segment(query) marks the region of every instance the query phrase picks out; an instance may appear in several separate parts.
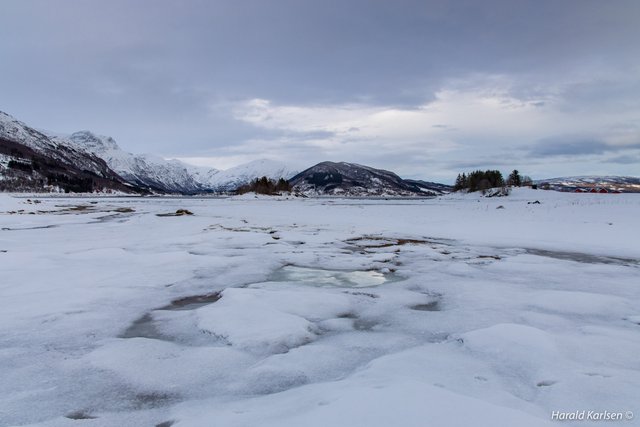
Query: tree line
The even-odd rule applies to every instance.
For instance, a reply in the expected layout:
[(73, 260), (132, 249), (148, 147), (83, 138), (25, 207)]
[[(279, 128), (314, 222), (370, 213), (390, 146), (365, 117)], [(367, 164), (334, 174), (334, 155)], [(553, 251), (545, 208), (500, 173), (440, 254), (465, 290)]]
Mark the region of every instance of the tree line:
[(244, 194), (250, 192), (254, 192), (258, 194), (274, 195), (283, 192), (291, 192), (292, 188), (291, 184), (283, 178), (281, 178), (277, 181), (269, 179), (265, 175), (261, 178), (257, 178), (245, 185), (243, 185), (236, 189), (236, 194)]
[(501, 172), (497, 170), (477, 170), (467, 174), (467, 173), (458, 174), (454, 187), (454, 191), (467, 190), (468, 192), (483, 191), (487, 190), (491, 188), (510, 186), (520, 187), (521, 186), (528, 186), (532, 185), (532, 180), (527, 176), (521, 176), (518, 170), (513, 170), (505, 182)]

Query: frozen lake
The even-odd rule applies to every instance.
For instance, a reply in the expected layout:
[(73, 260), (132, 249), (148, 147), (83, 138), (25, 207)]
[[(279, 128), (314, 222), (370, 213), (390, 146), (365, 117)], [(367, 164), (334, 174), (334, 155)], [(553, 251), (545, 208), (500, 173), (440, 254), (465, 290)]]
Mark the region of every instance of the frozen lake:
[[(552, 412), (593, 411), (640, 415), (640, 227), (640, 196), (633, 194), (579, 194), (522, 190), (505, 199), (455, 195), (423, 200), (372, 200), (256, 198), (41, 198), (0, 196), (0, 425), (63, 426), (425, 426), (553, 426)], [(563, 421), (562, 425), (608, 425), (602, 421)], [(635, 417), (611, 425), (640, 425)], [(184, 208), (194, 215), (165, 216)]]

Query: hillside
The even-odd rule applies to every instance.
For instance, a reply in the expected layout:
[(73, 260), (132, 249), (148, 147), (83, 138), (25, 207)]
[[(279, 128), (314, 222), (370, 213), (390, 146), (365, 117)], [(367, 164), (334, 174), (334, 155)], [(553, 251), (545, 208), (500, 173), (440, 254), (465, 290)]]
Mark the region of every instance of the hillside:
[(434, 196), (440, 193), (415, 183), (404, 180), (392, 172), (352, 163), (340, 162), (322, 162), (294, 176), (290, 181), (296, 191), (308, 195), (360, 196)]

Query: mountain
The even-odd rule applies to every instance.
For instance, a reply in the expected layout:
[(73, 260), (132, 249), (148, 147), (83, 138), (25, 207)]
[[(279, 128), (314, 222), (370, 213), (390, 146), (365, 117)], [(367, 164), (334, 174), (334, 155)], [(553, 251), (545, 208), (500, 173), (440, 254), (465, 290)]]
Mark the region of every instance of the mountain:
[(67, 138), (80, 147), (95, 154), (106, 161), (109, 166), (128, 182), (156, 192), (190, 194), (206, 192), (219, 192), (232, 191), (256, 178), (264, 176), (272, 179), (289, 178), (297, 173), (283, 163), (264, 159), (254, 161), (221, 171), (216, 169), (190, 165), (177, 160), (166, 160), (156, 156), (148, 155), (136, 155), (122, 151), (115, 141), (109, 137), (96, 135), (88, 131), (82, 131), (63, 138)]
[(627, 176), (578, 176), (574, 177), (561, 177), (534, 181), (540, 188), (546, 188), (558, 191), (569, 191), (584, 190), (589, 191), (593, 189), (599, 190), (604, 189), (608, 191), (618, 191), (628, 193), (640, 193), (640, 178)]
[(351, 163), (342, 162), (338, 163), (332, 162), (322, 162), (294, 176), (290, 181), (295, 191), (310, 195), (361, 196), (435, 196), (436, 192), (428, 190), (414, 182), (404, 180), (392, 172)]
[(87, 192), (97, 191), (130, 193), (139, 191), (136, 187), (129, 184), (109, 167), (103, 159), (74, 145), (68, 141), (57, 140), (21, 122), (4, 112), (0, 112), (0, 191), (44, 191)]
[(294, 176), (298, 172), (287, 165), (281, 162), (265, 159), (261, 159), (253, 161), (225, 170), (219, 172), (210, 176), (204, 184), (217, 191), (231, 191), (241, 186), (250, 182), (256, 178), (266, 177), (275, 180), (281, 178), (288, 179)]
[(420, 180), (404, 179), (405, 182), (414, 185), (418, 187), (424, 191), (431, 192), (435, 193), (439, 195), (445, 194), (453, 191), (453, 186), (448, 185), (444, 184), (426, 181)]
[[(132, 184), (155, 192), (166, 193), (192, 194), (208, 190), (191, 172), (191, 166), (176, 160), (168, 160), (152, 155), (135, 155), (121, 150), (113, 138), (97, 135), (89, 131), (79, 131), (68, 136), (58, 137), (53, 137), (57, 140), (66, 140), (70, 141), (79, 148), (90, 152), (103, 159), (108, 165), (112, 169), (128, 182)], [(218, 172), (212, 169), (212, 173)]]
[[(177, 160), (166, 160), (160, 157), (147, 154), (137, 155), (122, 150), (113, 138), (95, 134), (86, 130), (67, 135), (54, 134), (44, 131), (40, 131), (28, 126), (5, 113), (0, 113), (0, 136), (3, 140), (0, 162), (0, 170), (5, 177), (11, 175), (11, 181), (2, 180), (2, 188), (19, 188), (25, 191), (50, 190), (54, 188), (48, 185), (50, 179), (42, 176), (27, 164), (32, 156), (38, 156), (38, 165), (45, 163), (55, 163), (59, 166), (46, 173), (61, 173), (62, 166), (68, 169), (64, 176), (87, 179), (86, 173), (118, 182), (120, 191), (129, 191), (139, 189), (147, 192), (189, 194), (232, 191), (256, 178), (266, 176), (271, 179), (288, 178), (298, 173), (283, 163), (271, 160), (257, 160), (222, 171), (216, 169), (193, 166)], [(18, 150), (21, 154), (17, 157), (12, 155), (12, 150)], [(18, 164), (21, 158), (27, 163)], [(28, 178), (32, 174), (32, 179)]]
[(311, 195), (388, 196), (433, 196), (449, 191), (451, 187), (440, 184), (414, 180), (404, 180), (392, 172), (351, 163), (322, 162), (300, 173), (281, 162), (263, 159), (254, 161), (225, 170), (193, 166), (177, 160), (168, 160), (152, 155), (137, 155), (123, 151), (112, 137), (97, 135), (89, 131), (82, 131), (67, 135), (60, 135), (34, 129), (0, 111), (0, 191), (67, 191), (80, 192), (103, 191), (192, 194), (208, 192), (229, 192), (258, 178), (265, 176), (274, 180), (281, 178), (289, 179), (296, 191)]

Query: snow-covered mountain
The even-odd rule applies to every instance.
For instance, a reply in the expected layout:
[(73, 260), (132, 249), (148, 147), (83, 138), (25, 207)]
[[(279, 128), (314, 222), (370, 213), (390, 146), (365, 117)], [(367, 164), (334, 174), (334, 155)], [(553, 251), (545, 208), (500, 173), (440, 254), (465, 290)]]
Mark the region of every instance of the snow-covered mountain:
[(635, 193), (640, 192), (640, 178), (627, 176), (576, 176), (572, 177), (562, 177), (539, 180), (534, 182), (542, 188), (546, 188), (559, 191), (565, 191), (588, 190), (594, 189), (599, 190), (604, 189), (608, 191), (633, 192)]
[[(121, 149), (112, 137), (97, 135), (89, 131), (82, 131), (67, 135), (55, 134), (35, 129), (0, 111), (0, 136), (3, 140), (0, 162), (0, 178), (11, 176), (14, 183), (10, 188), (30, 189), (34, 191), (51, 185), (66, 188), (55, 179), (62, 169), (67, 168), (61, 182), (71, 180), (77, 184), (70, 187), (73, 191), (100, 186), (128, 191), (189, 194), (209, 192), (228, 192), (264, 176), (274, 180), (284, 178), (291, 181), (297, 191), (312, 195), (384, 196), (415, 196), (436, 195), (448, 191), (448, 187), (439, 184), (403, 179), (391, 172), (351, 163), (322, 162), (300, 173), (285, 163), (264, 159), (257, 160), (225, 170), (193, 166), (177, 160), (167, 160), (157, 156), (145, 154), (132, 154)], [(44, 175), (34, 170), (42, 165), (59, 165), (57, 172), (49, 168)], [(19, 150), (21, 157), (12, 156), (12, 150)], [(39, 161), (32, 164), (28, 159), (37, 156)], [(24, 159), (24, 164), (14, 161)], [(103, 180), (98, 184), (92, 181)]]
[(450, 193), (453, 189), (453, 186), (448, 185), (434, 182), (419, 180), (408, 179), (404, 179), (405, 182), (414, 185), (418, 187), (424, 191), (431, 192), (435, 193), (439, 195)]
[(112, 191), (131, 192), (136, 190), (112, 170), (102, 158), (79, 147), (68, 141), (52, 137), (27, 125), (4, 112), (0, 112), (0, 190), (11, 191), (72, 191), (76, 192), (95, 191)]
[(23, 145), (35, 151), (59, 161), (66, 163), (74, 164), (79, 169), (86, 170), (101, 176), (105, 176), (109, 174), (105, 169), (104, 164), (98, 156), (92, 155), (85, 150), (80, 149), (71, 144), (67, 141), (59, 140), (33, 128), (5, 113), (0, 111), (0, 137)]
[(252, 161), (211, 175), (202, 183), (217, 191), (232, 191), (240, 186), (248, 183), (254, 179), (265, 176), (271, 179), (276, 180), (280, 178), (289, 179), (298, 173), (298, 171), (281, 162), (265, 159)]
[(296, 191), (310, 195), (364, 196), (433, 196), (440, 193), (427, 189), (424, 185), (420, 185), (404, 180), (392, 172), (352, 163), (340, 162), (322, 162), (294, 176), (290, 181)]
[(254, 161), (221, 171), (213, 168), (200, 167), (187, 164), (178, 160), (166, 160), (160, 157), (146, 154), (138, 155), (125, 152), (119, 148), (116, 142), (110, 137), (96, 135), (88, 131), (81, 131), (66, 137), (78, 146), (91, 152), (105, 160), (109, 166), (127, 181), (139, 186), (162, 192), (188, 193), (232, 191), (256, 178), (265, 176), (272, 179), (289, 178), (297, 173), (285, 164), (280, 162), (264, 159)]
[(81, 131), (64, 138), (70, 140), (78, 146), (93, 153), (106, 161), (108, 165), (127, 181), (139, 186), (162, 192), (191, 193), (232, 191), (256, 178), (265, 176), (272, 179), (289, 178), (298, 172), (283, 163), (265, 159), (256, 160), (223, 171), (213, 168), (199, 167), (176, 160), (166, 160), (160, 157), (146, 154), (140, 155), (131, 154), (123, 151), (112, 138), (96, 135), (88, 131)]
[(92, 153), (101, 158), (124, 179), (132, 184), (158, 192), (181, 193), (196, 193), (207, 190), (191, 173), (191, 166), (176, 160), (166, 160), (160, 157), (146, 154), (137, 155), (123, 151), (112, 137), (100, 136), (88, 131), (80, 131), (67, 136), (56, 136), (55, 139), (66, 140), (70, 141), (78, 147)]

